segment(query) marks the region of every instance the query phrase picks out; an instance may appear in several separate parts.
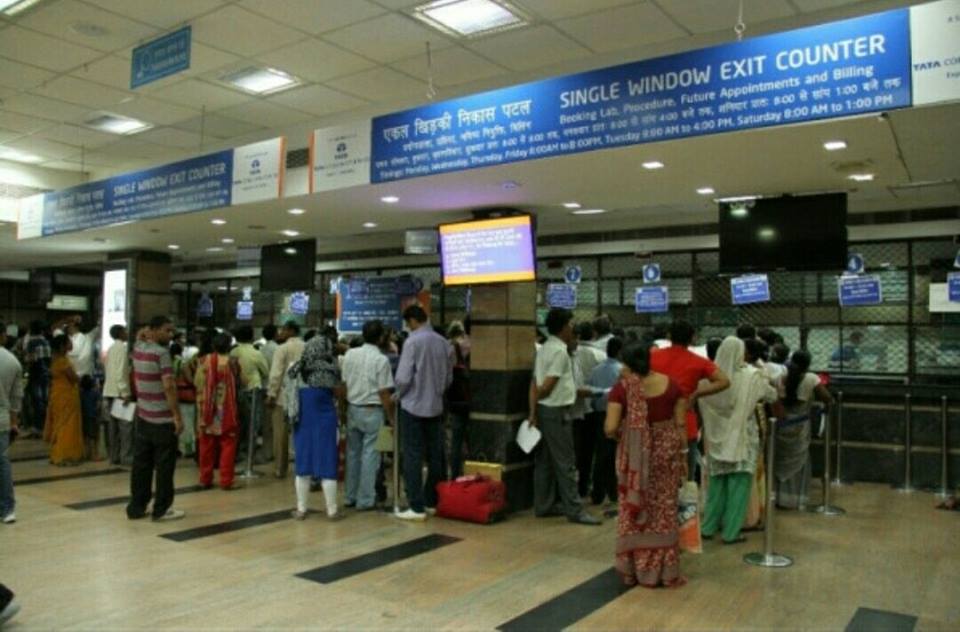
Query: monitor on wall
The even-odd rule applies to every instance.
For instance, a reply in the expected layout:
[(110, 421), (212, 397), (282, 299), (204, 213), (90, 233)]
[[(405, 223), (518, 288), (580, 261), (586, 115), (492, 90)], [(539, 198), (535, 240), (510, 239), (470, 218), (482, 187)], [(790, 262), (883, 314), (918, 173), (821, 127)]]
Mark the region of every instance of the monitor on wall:
[(534, 281), (536, 276), (535, 235), (533, 219), (530, 215), (515, 215), (510, 216), (439, 225), (441, 266), (443, 283), (448, 286), (507, 282)]
[(847, 193), (789, 196), (719, 203), (720, 272), (728, 273), (784, 270), (791, 271), (827, 271), (840, 272), (845, 268), (847, 252)]
[(260, 284), (261, 291), (284, 291), (313, 290), (316, 262), (316, 241), (311, 239), (266, 246), (261, 248), (261, 255), (260, 267), (261, 271)]

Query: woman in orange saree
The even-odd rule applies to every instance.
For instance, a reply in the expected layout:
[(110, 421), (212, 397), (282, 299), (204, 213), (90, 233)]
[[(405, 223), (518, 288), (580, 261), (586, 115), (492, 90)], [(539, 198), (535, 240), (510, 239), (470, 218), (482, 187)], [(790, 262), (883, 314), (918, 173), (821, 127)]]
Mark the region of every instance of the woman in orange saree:
[(60, 335), (53, 338), (51, 345), (52, 358), (50, 367), (51, 379), (50, 392), (44, 431), (44, 440), (50, 444), (50, 463), (60, 466), (80, 464), (84, 456), (84, 442), (82, 430), (82, 420), (78, 385), (79, 380), (67, 355), (72, 348), (69, 338), (65, 335)]

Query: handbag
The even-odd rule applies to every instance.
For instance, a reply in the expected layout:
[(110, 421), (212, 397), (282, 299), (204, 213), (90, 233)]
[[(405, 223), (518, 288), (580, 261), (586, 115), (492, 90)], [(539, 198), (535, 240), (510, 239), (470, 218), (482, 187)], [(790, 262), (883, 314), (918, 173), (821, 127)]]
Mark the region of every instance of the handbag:
[(438, 483), (436, 488), (438, 496), (437, 516), (481, 524), (489, 524), (504, 517), (506, 509), (506, 489), (503, 481), (496, 481), (481, 475), (464, 476), (452, 481), (445, 481)]

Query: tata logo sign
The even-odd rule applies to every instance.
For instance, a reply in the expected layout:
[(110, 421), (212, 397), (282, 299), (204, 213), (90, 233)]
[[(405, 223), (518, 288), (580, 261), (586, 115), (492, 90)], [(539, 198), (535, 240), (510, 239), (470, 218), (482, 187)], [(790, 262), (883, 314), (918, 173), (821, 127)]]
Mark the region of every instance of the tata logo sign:
[(338, 160), (342, 160), (348, 158), (349, 155), (348, 152), (347, 144), (343, 142), (339, 142), (336, 147), (334, 158)]
[(255, 159), (251, 161), (250, 170), (250, 175), (257, 175), (261, 174), (261, 163), (259, 159)]

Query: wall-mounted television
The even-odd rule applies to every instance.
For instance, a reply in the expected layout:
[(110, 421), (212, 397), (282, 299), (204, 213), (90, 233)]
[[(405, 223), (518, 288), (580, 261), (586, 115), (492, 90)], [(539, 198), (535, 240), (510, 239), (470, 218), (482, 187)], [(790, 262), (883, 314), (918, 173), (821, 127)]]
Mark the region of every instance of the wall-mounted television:
[(312, 239), (272, 245), (262, 247), (260, 266), (261, 271), (260, 284), (260, 290), (265, 291), (313, 290), (316, 262), (316, 241)]
[(516, 215), (496, 218), (439, 225), (441, 267), (444, 286), (529, 281), (536, 280), (535, 234), (532, 215)]
[(788, 196), (742, 201), (720, 202), (719, 210), (720, 271), (729, 273), (782, 270), (795, 271), (841, 271), (845, 268), (847, 255), (847, 193)]

